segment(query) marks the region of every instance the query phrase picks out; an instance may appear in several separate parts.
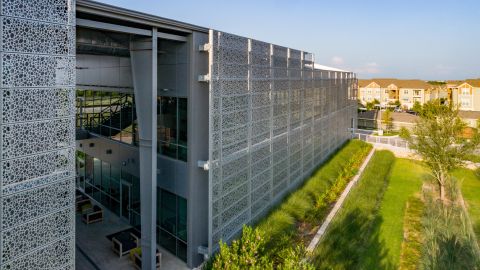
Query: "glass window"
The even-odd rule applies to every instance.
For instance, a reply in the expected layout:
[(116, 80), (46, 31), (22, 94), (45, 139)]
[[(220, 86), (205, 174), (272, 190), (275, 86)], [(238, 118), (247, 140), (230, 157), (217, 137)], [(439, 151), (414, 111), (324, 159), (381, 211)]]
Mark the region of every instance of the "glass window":
[(99, 159), (93, 158), (93, 181), (95, 187), (100, 188), (101, 186), (101, 162)]
[(134, 99), (133, 95), (129, 94), (115, 92), (95, 91), (83, 91), (79, 90), (77, 93), (77, 126), (82, 127), (94, 133), (122, 142), (130, 144), (135, 144), (135, 140), (137, 129), (133, 127), (136, 116)]
[(187, 147), (188, 135), (187, 128), (188, 124), (187, 120), (188, 104), (186, 98), (166, 97), (162, 96), (158, 97), (157, 110), (157, 122), (158, 144), (157, 153), (179, 160), (186, 161), (187, 159)]
[(176, 196), (172, 193), (162, 190), (161, 195), (161, 209), (160, 224), (162, 228), (171, 233), (175, 235), (176, 233), (177, 228), (176, 219)]
[(179, 197), (178, 198), (178, 208), (177, 225), (178, 223), (177, 235), (181, 240), (186, 241), (187, 241), (187, 203), (186, 199)]
[(160, 97), (159, 103), (160, 105), (160, 113), (158, 117), (158, 126), (160, 129), (159, 136), (159, 140), (166, 142), (173, 143), (177, 143), (177, 105), (176, 98), (172, 97)]
[(187, 146), (187, 99), (185, 98), (179, 98), (178, 101), (178, 127), (179, 133), (178, 144), (185, 147)]
[(105, 192), (110, 192), (110, 164), (106, 162), (102, 161), (102, 175), (101, 190)]
[(158, 243), (173, 253), (181, 259), (186, 261), (187, 235), (187, 200), (179, 196), (157, 187), (157, 223)]

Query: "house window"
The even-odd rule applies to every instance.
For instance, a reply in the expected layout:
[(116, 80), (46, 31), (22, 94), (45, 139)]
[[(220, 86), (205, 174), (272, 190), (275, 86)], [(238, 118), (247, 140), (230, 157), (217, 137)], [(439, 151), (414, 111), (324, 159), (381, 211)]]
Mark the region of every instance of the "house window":
[(419, 90), (414, 90), (414, 95), (416, 96), (420, 96), (421, 91)]
[(407, 94), (408, 96), (409, 92), (408, 90), (404, 90), (403, 92), (406, 96)]
[(468, 107), (472, 106), (470, 104), (470, 99), (461, 99), (460, 101), (461, 107)]
[(470, 89), (468, 88), (462, 88), (461, 93), (463, 95), (470, 95)]

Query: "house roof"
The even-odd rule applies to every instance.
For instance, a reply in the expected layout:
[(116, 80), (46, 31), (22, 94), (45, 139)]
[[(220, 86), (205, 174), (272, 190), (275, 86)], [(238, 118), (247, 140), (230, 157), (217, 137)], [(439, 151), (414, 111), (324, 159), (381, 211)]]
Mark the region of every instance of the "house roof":
[(374, 82), (378, 84), (382, 88), (386, 88), (390, 85), (393, 84), (399, 88), (420, 89), (427, 89), (432, 88), (432, 85), (431, 85), (424, 81), (416, 79), (405, 80), (397, 79), (383, 78), (379, 78), (377, 79), (363, 80), (359, 80), (359, 87), (365, 87), (369, 85), (370, 83)]
[(464, 81), (474, 87), (480, 87), (480, 79), (468, 79)]
[(480, 78), (476, 79), (472, 79), (462, 80), (451, 80), (447, 81), (448, 86), (451, 87), (457, 87), (464, 83), (467, 83), (474, 87), (480, 87)]

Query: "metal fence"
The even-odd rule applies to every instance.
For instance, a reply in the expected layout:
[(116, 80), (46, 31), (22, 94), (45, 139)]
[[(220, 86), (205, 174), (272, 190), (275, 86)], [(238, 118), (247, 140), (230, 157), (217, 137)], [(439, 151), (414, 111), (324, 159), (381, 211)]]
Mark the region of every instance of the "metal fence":
[(408, 149), (408, 142), (396, 136), (389, 137), (387, 136), (379, 136), (371, 135), (367, 134), (355, 133), (354, 138), (371, 143), (381, 144), (388, 145), (396, 147), (404, 148)]

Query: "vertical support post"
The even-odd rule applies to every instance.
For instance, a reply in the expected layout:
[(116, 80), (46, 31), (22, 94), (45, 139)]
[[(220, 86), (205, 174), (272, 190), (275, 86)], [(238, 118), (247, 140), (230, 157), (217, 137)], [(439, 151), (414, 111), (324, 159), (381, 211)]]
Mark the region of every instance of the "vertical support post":
[(152, 38), (135, 40), (131, 44), (131, 52), (132, 70), (137, 116), (138, 116), (139, 134), (140, 170), (141, 228), (142, 270), (151, 270), (156, 269), (156, 222), (157, 180), (157, 102), (157, 47), (158, 39), (157, 28), (152, 28)]

